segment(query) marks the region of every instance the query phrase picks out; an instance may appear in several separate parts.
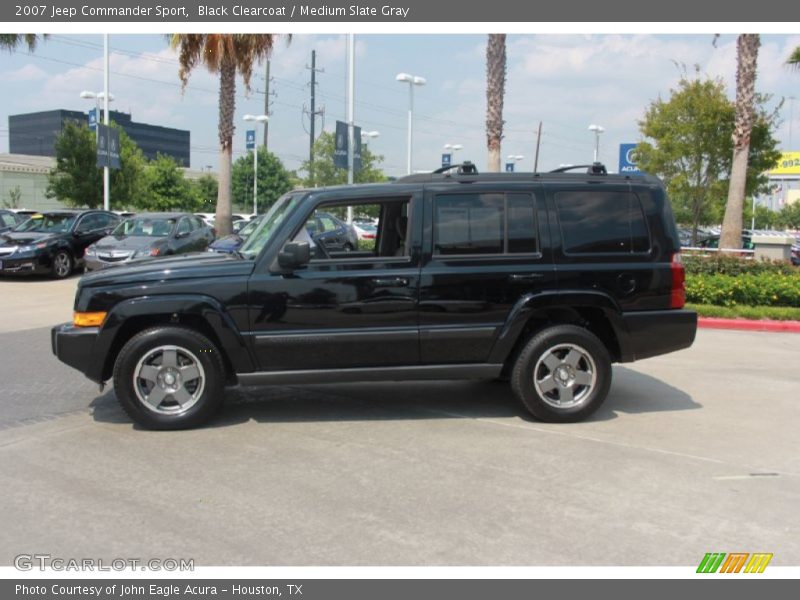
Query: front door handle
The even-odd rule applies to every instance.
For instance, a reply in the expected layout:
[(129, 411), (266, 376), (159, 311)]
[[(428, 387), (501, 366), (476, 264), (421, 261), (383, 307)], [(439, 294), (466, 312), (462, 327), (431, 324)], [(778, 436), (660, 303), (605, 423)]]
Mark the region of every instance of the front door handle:
[(532, 282), (544, 276), (540, 273), (530, 273), (528, 274), (511, 274), (508, 278), (510, 282), (519, 283), (523, 283)]
[(407, 278), (397, 277), (390, 277), (386, 278), (376, 278), (372, 279), (372, 281), (376, 287), (404, 287), (408, 286), (409, 282)]

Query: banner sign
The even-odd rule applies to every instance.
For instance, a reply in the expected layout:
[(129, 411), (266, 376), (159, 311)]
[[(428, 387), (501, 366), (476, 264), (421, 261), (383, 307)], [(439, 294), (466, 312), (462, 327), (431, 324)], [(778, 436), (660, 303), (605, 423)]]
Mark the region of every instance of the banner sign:
[(96, 127), (98, 119), (97, 118), (97, 108), (93, 108), (88, 111), (88, 125), (90, 130), (94, 131)]
[(448, 153), (443, 153), (441, 156), (441, 165), (443, 168), (451, 166), (452, 155)]
[(120, 143), (119, 130), (103, 124), (96, 124), (98, 130), (97, 141), (97, 167), (108, 167), (113, 169), (117, 169), (121, 168), (120, 153)]
[(800, 176), (800, 151), (796, 151), (794, 152), (784, 152), (778, 161), (776, 167), (769, 171), (767, 175), (774, 176), (787, 175)]
[(255, 148), (256, 130), (246, 130), (246, 150), (252, 150)]
[(505, 164), (505, 172), (513, 173), (514, 171), (514, 163), (512, 162), (508, 162), (506, 163)]
[[(334, 166), (337, 168), (348, 169), (349, 138), (348, 129), (348, 124), (342, 121), (337, 120), (336, 123), (334, 153)], [(361, 148), (362, 144), (361, 135), (361, 127), (354, 126), (354, 145), (353, 170), (358, 171), (362, 169), (362, 163)]]
[(619, 166), (618, 171), (620, 174), (631, 173), (640, 173), (641, 171), (637, 165), (636, 154), (635, 150), (637, 145), (636, 143), (624, 143), (619, 145)]

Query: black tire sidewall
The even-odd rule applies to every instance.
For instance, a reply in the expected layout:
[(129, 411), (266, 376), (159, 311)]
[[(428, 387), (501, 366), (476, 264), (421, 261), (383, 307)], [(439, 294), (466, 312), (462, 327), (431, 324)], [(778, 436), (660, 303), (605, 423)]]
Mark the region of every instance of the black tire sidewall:
[[(170, 326), (160, 326), (143, 331), (131, 338), (122, 348), (115, 362), (113, 376), (115, 393), (119, 402), (127, 414), (140, 425), (149, 429), (173, 430), (195, 427), (206, 421), (218, 410), (224, 396), (224, 366), (218, 349), (207, 337), (194, 330), (182, 327)], [(136, 366), (141, 357), (152, 349), (163, 345), (175, 345), (190, 351), (202, 365), (205, 373), (205, 381), (203, 394), (195, 404), (185, 412), (177, 415), (162, 415), (154, 412), (144, 406), (135, 394), (133, 377)]]
[[(595, 412), (605, 400), (611, 385), (612, 375), (611, 359), (608, 351), (603, 342), (592, 333), (584, 328), (572, 325), (559, 325), (542, 330), (532, 337), (521, 351), (512, 371), (511, 382), (514, 393), (532, 415), (538, 419), (550, 422), (575, 422), (583, 420)], [(542, 354), (554, 346), (562, 343), (572, 343), (582, 347), (591, 355), (597, 370), (597, 382), (587, 401), (576, 407), (560, 409), (553, 407), (540, 398), (533, 383), (535, 366)]]

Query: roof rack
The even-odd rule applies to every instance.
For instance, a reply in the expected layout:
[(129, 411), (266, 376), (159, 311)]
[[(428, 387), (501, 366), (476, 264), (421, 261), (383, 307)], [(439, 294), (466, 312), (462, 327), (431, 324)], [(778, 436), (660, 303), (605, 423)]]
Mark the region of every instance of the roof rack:
[(599, 162), (595, 162), (589, 165), (569, 165), (552, 170), (550, 173), (565, 173), (572, 170), (583, 169), (587, 169), (586, 173), (590, 175), (607, 175), (607, 170), (604, 164)]
[(455, 164), (442, 167), (433, 171), (432, 174), (443, 174), (450, 175), (449, 171), (456, 168), (459, 175), (464, 174), (477, 175), (478, 173), (477, 167), (470, 161), (465, 161), (459, 164)]

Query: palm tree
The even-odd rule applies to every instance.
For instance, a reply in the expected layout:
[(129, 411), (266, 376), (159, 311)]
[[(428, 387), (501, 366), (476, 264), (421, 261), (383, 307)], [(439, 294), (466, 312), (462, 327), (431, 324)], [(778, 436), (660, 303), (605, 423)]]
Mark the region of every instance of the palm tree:
[(800, 46), (794, 49), (794, 50), (790, 56), (787, 60), (787, 64), (795, 68), (800, 68)]
[(219, 74), (220, 83), (219, 94), (219, 113), (218, 132), (220, 147), (219, 182), (216, 210), (216, 227), (220, 235), (228, 235), (231, 231), (231, 177), (236, 83), (237, 72), (241, 75), (248, 92), (254, 64), (262, 62), (270, 56), (275, 38), (274, 34), (171, 34), (171, 46), (179, 52), (179, 75), (185, 90), (192, 69), (203, 63), (210, 72)]
[(755, 83), (757, 72), (757, 60), (761, 37), (757, 34), (740, 34), (737, 39), (737, 68), (734, 130), (732, 134), (733, 154), (728, 196), (719, 244), (719, 248), (742, 248), (742, 216), (746, 186), (750, 141), (755, 115)]
[[(35, 49), (39, 40), (39, 35), (35, 34), (0, 34), (0, 48), (12, 51), (16, 50), (20, 45), (25, 44), (27, 47), (28, 51), (33, 52)], [(46, 39), (48, 34), (43, 34), (41, 39)]]
[(486, 128), (488, 155), (488, 172), (499, 172), (501, 165), (501, 141), (503, 137), (503, 110), (506, 75), (506, 34), (489, 34), (486, 52), (487, 84), (486, 92), (487, 98), (487, 107)]

